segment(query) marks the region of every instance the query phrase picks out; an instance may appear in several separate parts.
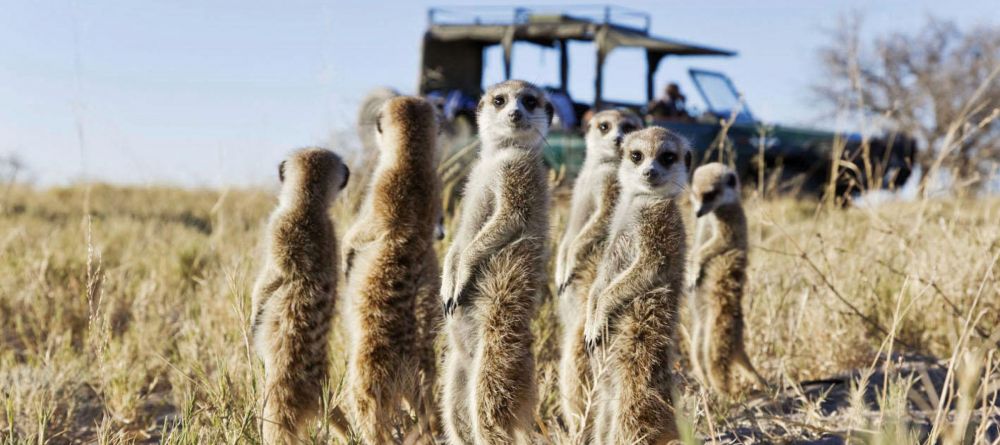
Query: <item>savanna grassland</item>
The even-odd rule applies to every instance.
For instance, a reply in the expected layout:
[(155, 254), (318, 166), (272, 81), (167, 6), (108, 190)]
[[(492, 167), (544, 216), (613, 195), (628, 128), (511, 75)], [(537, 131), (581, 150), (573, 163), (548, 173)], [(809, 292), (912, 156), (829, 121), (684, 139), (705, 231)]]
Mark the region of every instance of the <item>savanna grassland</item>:
[[(51, 189), (9, 188), (0, 201), (0, 444), (130, 443), (211, 444), (260, 443), (255, 405), (263, 372), (248, 343), (250, 290), (259, 261), (257, 248), (268, 213), (277, 200), (269, 190), (193, 190), (93, 185)], [(772, 389), (749, 388), (738, 401), (717, 400), (685, 377), (686, 359), (678, 360), (679, 418), (687, 442), (789, 441), (793, 438), (831, 443), (987, 443), (997, 440), (1000, 411), (995, 400), (1000, 389), (1000, 199), (938, 199), (882, 205), (871, 209), (834, 207), (807, 201), (750, 198), (746, 198), (752, 248), (749, 292), (746, 298), (748, 352)], [(562, 431), (555, 394), (559, 331), (551, 297), (545, 300), (536, 323), (537, 375), (543, 392), (538, 409), (536, 443), (576, 443), (580, 439)], [(344, 334), (338, 331), (330, 343), (335, 370), (323, 396), (331, 405), (339, 402), (345, 356)], [(355, 197), (346, 197), (332, 213), (341, 231), (348, 226)], [(552, 232), (558, 234), (567, 210), (558, 193)], [(313, 433), (314, 443), (330, 443), (322, 422)]]

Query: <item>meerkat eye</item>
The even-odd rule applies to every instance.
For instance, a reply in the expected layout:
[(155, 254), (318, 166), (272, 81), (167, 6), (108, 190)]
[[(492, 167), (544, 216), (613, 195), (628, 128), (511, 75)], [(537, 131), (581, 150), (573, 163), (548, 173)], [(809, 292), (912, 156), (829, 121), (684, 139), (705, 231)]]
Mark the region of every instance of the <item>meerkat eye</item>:
[(526, 109), (530, 112), (536, 108), (538, 104), (538, 99), (533, 96), (526, 96), (522, 99), (522, 103)]
[(737, 179), (734, 173), (729, 173), (727, 176), (727, 185), (729, 188), (733, 188), (735, 189), (737, 185)]
[(709, 192), (708, 192), (703, 195), (703, 202), (707, 202), (712, 201), (717, 197), (718, 193), (718, 192), (714, 190)]
[(643, 157), (642, 153), (638, 151), (632, 151), (630, 154), (630, 158), (633, 163), (638, 164), (642, 161)]
[(598, 128), (602, 134), (605, 134), (609, 131), (610, 127), (608, 123), (604, 122), (603, 122), (598, 125)]
[(494, 106), (498, 108), (504, 106), (506, 102), (506, 100), (503, 96), (499, 95), (493, 98), (492, 102)]
[(664, 166), (668, 166), (674, 163), (677, 159), (677, 155), (671, 152), (664, 152), (657, 159), (660, 164)]

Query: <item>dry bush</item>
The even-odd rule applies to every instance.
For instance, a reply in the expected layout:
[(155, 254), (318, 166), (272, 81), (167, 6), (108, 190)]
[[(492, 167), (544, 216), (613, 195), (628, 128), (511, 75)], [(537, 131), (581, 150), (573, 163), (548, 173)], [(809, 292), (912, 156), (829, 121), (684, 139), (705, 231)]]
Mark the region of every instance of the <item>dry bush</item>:
[[(862, 21), (860, 15), (841, 17), (839, 25), (830, 33), (829, 43), (818, 50), (824, 75), (813, 88), (818, 97), (837, 113), (849, 111), (865, 125), (881, 126), (917, 138), (923, 149), (918, 161), (924, 172), (944, 166), (955, 179), (954, 188), (987, 184), (1000, 158), (1000, 27), (996, 22), (963, 29), (946, 20), (930, 17), (922, 28), (907, 32), (883, 33), (869, 42), (862, 42)], [(924, 175), (923, 188), (931, 175)]]

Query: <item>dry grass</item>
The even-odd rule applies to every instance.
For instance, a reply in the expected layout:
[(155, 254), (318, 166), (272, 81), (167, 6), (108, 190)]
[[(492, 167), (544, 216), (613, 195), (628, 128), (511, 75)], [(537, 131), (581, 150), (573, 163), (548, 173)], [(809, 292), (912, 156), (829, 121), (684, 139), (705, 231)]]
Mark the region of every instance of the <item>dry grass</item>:
[[(123, 443), (259, 443), (254, 405), (262, 371), (247, 344), (247, 310), (261, 228), (276, 198), (268, 191), (186, 191), (173, 189), (94, 186), (88, 197), (84, 187), (38, 190), (14, 187), (0, 207), (0, 444)], [(838, 437), (873, 443), (986, 443), (997, 435), (1000, 327), (1000, 199), (931, 200), (887, 205), (872, 210), (827, 208), (811, 202), (751, 200), (747, 203), (753, 247), (748, 298), (748, 349), (761, 372), (780, 389), (748, 393), (738, 401), (715, 400), (683, 377), (684, 361), (679, 362), (679, 413), (687, 441)], [(579, 439), (562, 432), (555, 395), (558, 327), (550, 298), (539, 313), (537, 350), (541, 388), (539, 443), (575, 443)], [(325, 398), (336, 404), (344, 365), (343, 336), (339, 333), (332, 342), (335, 371)], [(838, 375), (844, 378), (831, 384), (794, 384)], [(566, 215), (562, 205), (554, 211), (553, 226), (558, 229)], [(328, 443), (320, 425), (314, 442)], [(338, 218), (340, 230), (348, 226), (347, 218)], [(334, 213), (349, 215), (346, 203)]]

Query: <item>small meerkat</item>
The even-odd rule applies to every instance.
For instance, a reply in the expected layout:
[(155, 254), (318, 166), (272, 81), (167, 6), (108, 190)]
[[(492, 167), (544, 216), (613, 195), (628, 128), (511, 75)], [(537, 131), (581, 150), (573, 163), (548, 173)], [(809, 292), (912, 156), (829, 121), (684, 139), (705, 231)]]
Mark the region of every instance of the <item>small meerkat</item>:
[(583, 419), (591, 373), (583, 337), (583, 333), (586, 299), (607, 239), (608, 230), (619, 193), (617, 175), (620, 158), (621, 143), (626, 135), (644, 126), (639, 116), (627, 109), (603, 110), (591, 118), (586, 135), (586, 151), (584, 163), (574, 185), (569, 219), (557, 253), (556, 270), (559, 316), (563, 331), (559, 378), (562, 411), (564, 420), (570, 432), (588, 435), (588, 430), (579, 430), (581, 425), (589, 430), (590, 422)]
[(585, 334), (595, 380), (595, 420), (593, 435), (595, 444), (663, 444), (678, 438), (674, 417), (670, 369), (675, 345), (674, 334), (678, 304), (684, 289), (686, 238), (684, 224), (676, 199), (685, 188), (691, 161), (691, 152), (685, 140), (664, 128), (652, 127), (629, 134), (623, 141), (618, 177), (621, 191), (613, 216), (607, 244), (588, 298)]
[[(254, 286), (252, 297), (251, 331), (256, 351), (263, 361), (265, 373), (263, 388), (262, 431), (264, 444), (298, 444), (302, 439), (299, 435), (306, 423), (314, 417), (319, 407), (322, 387), (327, 380), (328, 366), (328, 336), (335, 303), (337, 282), (337, 246), (333, 223), (328, 214), (329, 206), (348, 182), (349, 169), (335, 153), (324, 149), (306, 148), (295, 152), (279, 165), (279, 178), (282, 183), (278, 206), (269, 219), (265, 264)], [(345, 425), (334, 425), (340, 430)]]
[(545, 270), (547, 251), (549, 198), (547, 172), (543, 163), (541, 149), (553, 115), (553, 108), (542, 90), (525, 81), (507, 81), (488, 88), (478, 104), (477, 116), (481, 146), (480, 156), (471, 170), (465, 192), (460, 222), (444, 262), (441, 296), (444, 302), (449, 343), (446, 351), (442, 409), (449, 444), (506, 444), (527, 442), (537, 397), (531, 326), (540, 294), (546, 286)]
[[(744, 323), (742, 300), (745, 285), (748, 256), (747, 223), (745, 214), (740, 202), (739, 183), (735, 171), (718, 162), (702, 165), (693, 174), (691, 193), (692, 206), (696, 209), (697, 224), (694, 254), (697, 271), (692, 298), (693, 335), (691, 341), (691, 359), (696, 375), (715, 391), (728, 396), (733, 392), (731, 377), (733, 365), (738, 366), (764, 388), (768, 385), (752, 365), (745, 350), (743, 341)], [(712, 237), (703, 239), (709, 231)]]
[(436, 376), (433, 344), (442, 313), (438, 299), (440, 274), (434, 247), (435, 232), (440, 206), (440, 187), (436, 167), (436, 146), (437, 124), (433, 107), (423, 98), (397, 97), (388, 100), (382, 107), (376, 124), (379, 153), (371, 184), (360, 214), (345, 238), (345, 278), (351, 306), (349, 314), (353, 335), (347, 382), (356, 431), (367, 444), (393, 443), (393, 429), (403, 421), (403, 401), (416, 412), (424, 442), (433, 443), (432, 423), (434, 415), (433, 392)]

